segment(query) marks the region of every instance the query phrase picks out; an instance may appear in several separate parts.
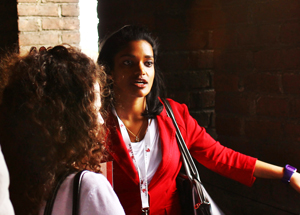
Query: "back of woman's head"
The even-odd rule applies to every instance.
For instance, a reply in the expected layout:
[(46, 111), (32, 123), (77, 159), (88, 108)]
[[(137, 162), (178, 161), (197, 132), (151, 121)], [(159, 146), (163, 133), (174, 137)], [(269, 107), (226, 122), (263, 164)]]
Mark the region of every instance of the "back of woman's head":
[[(140, 26), (131, 25), (127, 25), (108, 36), (100, 45), (99, 55), (97, 61), (99, 65), (105, 65), (107, 74), (110, 75), (114, 68), (114, 59), (117, 53), (124, 49), (130, 41), (137, 41), (144, 40), (148, 42), (152, 46), (154, 57), (155, 62), (154, 66), (155, 70), (155, 75), (153, 84), (152, 88), (150, 92), (146, 97), (147, 101), (148, 111), (144, 114), (149, 117), (154, 117), (161, 112), (162, 108), (162, 104), (159, 102), (158, 97), (164, 97), (164, 86), (162, 74), (156, 62), (158, 55), (158, 43), (156, 38), (145, 28)], [(111, 103), (113, 99), (110, 101), (105, 104)], [(112, 82), (109, 81), (112, 88)]]
[[(38, 51), (34, 48), (26, 56), (10, 55), (1, 64), (1, 72), (9, 74), (8, 82), (3, 92), (2, 102), (0, 106), (0, 140), (11, 175), (11, 198), (17, 213), (25, 214), (31, 209), (38, 209), (39, 205), (51, 192), (57, 178), (60, 174), (77, 169), (83, 169), (85, 164), (95, 171), (99, 171), (98, 161), (93, 156), (91, 152), (94, 148), (101, 150), (101, 138), (102, 130), (97, 120), (97, 111), (94, 105), (95, 97), (94, 86), (98, 81), (103, 90), (102, 82), (105, 78), (104, 71), (85, 55), (73, 47), (56, 46), (48, 49), (42, 48)], [(23, 205), (28, 204), (20, 212), (19, 197), (24, 191), (27, 197), (23, 199)], [(89, 163), (82, 164), (83, 159)], [(96, 156), (101, 157), (100, 151)]]

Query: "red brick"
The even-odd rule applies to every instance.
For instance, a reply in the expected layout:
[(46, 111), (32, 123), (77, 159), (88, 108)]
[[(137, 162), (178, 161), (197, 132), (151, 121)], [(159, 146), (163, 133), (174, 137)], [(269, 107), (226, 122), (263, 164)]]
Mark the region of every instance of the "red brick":
[(214, 90), (204, 90), (206, 91), (202, 91), (195, 93), (191, 93), (191, 99), (189, 103), (190, 104), (189, 107), (193, 109), (197, 109), (210, 108), (215, 106), (215, 94), (216, 94)]
[(236, 52), (235, 50), (230, 52), (224, 51), (215, 51), (214, 53), (214, 57), (215, 69), (225, 70), (248, 69), (253, 67), (253, 53), (249, 51), (241, 51), (237, 50)]
[(44, 18), (46, 19), (42, 19), (42, 29), (49, 30), (79, 30), (79, 19), (77, 18)]
[(217, 93), (216, 96), (216, 102), (215, 109), (217, 113), (230, 113), (237, 114), (248, 115), (252, 114), (253, 111), (254, 101), (250, 96), (246, 96), (242, 94), (238, 93)]
[(191, 31), (186, 41), (184, 42), (186, 42), (184, 50), (199, 50), (203, 49), (210, 48), (211, 45), (210, 44), (209, 35), (210, 37), (209, 31)]
[(273, 46), (279, 43), (279, 37), (281, 25), (279, 24), (272, 24), (270, 25), (259, 25), (258, 28), (258, 43), (261, 45), (268, 45)]
[(161, 61), (159, 64), (161, 68), (165, 71), (172, 70), (185, 70), (206, 69), (211, 69), (213, 66), (213, 51), (211, 50), (199, 50), (201, 51), (183, 52), (172, 52), (164, 53), (161, 57)]
[(169, 92), (168, 93), (168, 97), (175, 100), (176, 101), (180, 103), (188, 104), (189, 102), (189, 97), (190, 99), (189, 93), (185, 90), (180, 90), (176, 89), (178, 90), (173, 90)]
[(195, 119), (196, 119), (199, 125), (206, 128), (210, 126), (211, 126), (212, 111), (190, 111), (191, 116)]
[(257, 72), (258, 73), (253, 73), (245, 76), (244, 79), (244, 85), (245, 91), (265, 92), (270, 93), (281, 93), (282, 91), (280, 79), (280, 75), (272, 74), (261, 73)]
[(210, 79), (210, 73), (206, 71), (202, 71), (195, 72), (197, 71), (174, 72), (170, 73), (164, 73), (166, 84), (170, 89), (193, 89), (206, 88), (210, 86), (211, 86)]
[(220, 1), (217, 3), (221, 6), (226, 6), (237, 5), (235, 6), (239, 5), (243, 5), (248, 2), (246, 1), (248, 0), (229, 0), (225, 1)]
[(252, 13), (251, 16), (253, 17), (253, 21), (256, 23), (273, 23), (277, 22), (281, 20), (290, 20), (299, 19), (300, 2), (296, 0), (288, 1), (284, 1), (280, 0), (282, 1), (268, 1), (264, 2), (262, 1), (258, 1), (258, 3), (253, 4), (251, 9)]
[(155, 29), (157, 31), (161, 31), (176, 32), (184, 30), (187, 30), (189, 25), (191, 24), (187, 23), (185, 16), (182, 15), (184, 14), (160, 14), (156, 16), (156, 20), (159, 20), (158, 24)]
[(243, 132), (243, 126), (242, 119), (235, 116), (226, 116), (228, 117), (221, 116), (217, 116), (216, 119), (216, 128), (219, 135), (234, 136), (240, 136)]
[[(168, 8), (171, 9), (171, 4), (168, 4), (170, 2), (166, 1), (162, 1), (158, 4), (154, 1), (135, 1), (134, 3), (131, 1), (129, 1), (129, 2), (133, 8), (134, 6), (134, 11), (138, 11), (139, 10), (144, 12), (141, 15), (148, 13), (149, 13), (148, 16), (149, 18), (149, 15), (154, 14), (158, 15), (160, 11), (166, 11)], [(110, 1), (109, 8), (110, 6), (110, 9), (116, 8), (116, 4), (124, 3), (124, 1), (116, 0), (114, 2)], [(182, 5), (177, 5), (177, 7), (180, 7)], [(181, 4), (184, 4), (184, 2), (181, 2)], [(97, 2), (101, 2), (103, 1), (99, 1)], [(133, 14), (130, 15), (134, 15), (134, 12)], [(113, 7), (113, 8), (111, 7), (112, 5)], [(167, 6), (169, 5), (169, 7)]]
[(71, 16), (75, 17), (74, 16), (76, 17), (79, 16), (79, 8), (78, 4), (73, 4), (71, 5), (62, 5), (61, 11), (61, 15), (66, 17), (70, 17), (68, 16), (73, 17)]
[(300, 65), (300, 49), (298, 48), (292, 48), (294, 49), (284, 50), (283, 51), (283, 57), (284, 67), (287, 69), (299, 69)]
[(215, 5), (215, 0), (201, 0), (199, 1), (193, 1), (192, 4), (194, 4), (190, 7), (193, 8), (202, 8), (206, 9), (213, 8)]
[(289, 44), (294, 43), (299, 43), (300, 41), (300, 23), (285, 23), (287, 24), (283, 24), (283, 26), (281, 28), (280, 37), (280, 41), (283, 43)]
[(258, 139), (275, 139), (282, 138), (284, 135), (283, 131), (281, 128), (281, 123), (280, 121), (262, 120), (246, 120), (245, 123), (245, 133), (247, 137)]
[(255, 68), (259, 69), (270, 70), (278, 70), (283, 68), (282, 57), (281, 51), (276, 49), (275, 50), (271, 49), (272, 50), (261, 50), (255, 53), (254, 54), (254, 58)]
[(195, 10), (191, 11), (185, 15), (186, 17), (187, 23), (190, 28), (196, 31), (199, 30), (207, 29), (212, 27), (213, 11), (214, 10), (208, 9), (203, 9), (199, 10)]
[(18, 12), (19, 16), (58, 16), (58, 5), (53, 5), (43, 4), (39, 5), (31, 4), (30, 5), (24, 4), (18, 4)]
[(244, 27), (240, 28), (237, 29), (237, 43), (239, 46), (252, 45), (256, 45), (258, 42), (258, 28), (259, 27), (251, 25), (253, 26)]
[[(280, 154), (281, 155), (277, 157), (282, 157), (281, 161), (282, 160), (285, 165), (286, 162), (284, 161), (288, 161), (288, 163), (294, 166), (298, 166), (300, 165), (299, 158), (299, 153), (300, 143), (299, 136), (297, 136), (297, 133), (294, 133), (298, 131), (298, 126), (299, 125), (295, 124), (293, 129), (291, 124), (289, 127), (293, 132), (293, 133), (291, 136), (291, 138), (288, 134), (286, 137), (282, 142), (279, 149)], [(295, 198), (293, 198), (291, 199), (292, 203), (291, 205), (296, 205), (297, 203), (297, 199)], [(278, 196), (278, 200), (280, 199)]]
[(238, 75), (229, 73), (224, 74), (224, 73), (219, 72), (214, 74), (214, 82), (213, 86), (214, 86), (216, 91), (218, 92), (219, 91), (238, 91), (239, 89), (239, 79)]
[(262, 97), (257, 100), (257, 105), (256, 109), (257, 115), (268, 116), (280, 117), (284, 117), (288, 116), (288, 101), (284, 98), (263, 97)]
[(73, 44), (79, 44), (80, 42), (80, 33), (78, 32), (63, 32), (62, 35), (62, 43)]
[(164, 50), (184, 50), (188, 51), (193, 50), (198, 50), (205, 49), (209, 43), (209, 32), (207, 31), (202, 31), (200, 32), (190, 32), (164, 33), (160, 35), (160, 40), (161, 48)]
[[(169, 52), (167, 53), (163, 53), (165, 54), (161, 55), (161, 63), (159, 64), (161, 68), (165, 71), (172, 70), (179, 70), (188, 69), (189, 67), (190, 57), (190, 53), (188, 52)], [(194, 55), (192, 53), (191, 57), (194, 59)]]
[(54, 45), (59, 44), (60, 33), (58, 32), (48, 32), (44, 33), (44, 32), (42, 33), (32, 33), (20, 34), (19, 36), (19, 40), (20, 46), (35, 45), (40, 45), (49, 44)]
[(286, 136), (288, 139), (292, 139), (300, 142), (300, 125), (295, 123), (287, 123), (284, 125), (284, 129)]
[(214, 68), (213, 67), (213, 58), (214, 54), (213, 50), (202, 50), (198, 52), (200, 54), (198, 54), (199, 56), (197, 61), (196, 61), (198, 65), (197, 68), (204, 69)]
[(300, 94), (300, 74), (284, 74), (282, 78), (283, 89), (284, 93), (299, 94)]
[(212, 42), (212, 46), (215, 48), (224, 48), (228, 47), (233, 48), (237, 46), (236, 31), (236, 29), (232, 28), (222, 28), (220, 29), (214, 29), (213, 31)]
[(18, 23), (19, 21), (19, 30), (23, 32), (30, 31), (38, 31), (40, 28), (39, 21), (40, 20), (36, 18), (32, 19), (20, 17)]
[(213, 19), (212, 24), (214, 27), (217, 26), (231, 25), (238, 24), (244, 24), (248, 23), (249, 10), (248, 6), (244, 4), (245, 5), (239, 4), (241, 5), (234, 5), (224, 6), (217, 9), (213, 10)]
[(294, 117), (296, 118), (300, 117), (300, 99), (293, 99), (290, 103), (289, 115), (290, 117)]

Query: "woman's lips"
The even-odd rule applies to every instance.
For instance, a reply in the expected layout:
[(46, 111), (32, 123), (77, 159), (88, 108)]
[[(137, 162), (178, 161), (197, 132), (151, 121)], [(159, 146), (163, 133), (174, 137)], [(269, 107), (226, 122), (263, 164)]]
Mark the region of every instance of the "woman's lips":
[(145, 86), (149, 83), (144, 79), (138, 79), (134, 81), (134, 85), (140, 88), (142, 88), (147, 87)]

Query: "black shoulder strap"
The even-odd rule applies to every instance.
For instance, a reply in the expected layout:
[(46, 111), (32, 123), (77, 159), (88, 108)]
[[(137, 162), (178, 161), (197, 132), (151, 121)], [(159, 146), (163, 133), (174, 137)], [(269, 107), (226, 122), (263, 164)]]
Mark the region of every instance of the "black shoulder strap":
[[(205, 194), (203, 185), (201, 187), (202, 182), (201, 182), (199, 174), (195, 164), (189, 151), (183, 138), (179, 129), (175, 118), (171, 107), (169, 103), (166, 99), (162, 99), (163, 102), (166, 108), (168, 116), (171, 117), (171, 118), (176, 129), (176, 136), (181, 153), (182, 157), (182, 161), (186, 172), (186, 174), (191, 182), (195, 185), (198, 192), (199, 198), (201, 203), (210, 204), (206, 194)], [(195, 181), (199, 182), (200, 183), (195, 183)]]
[(80, 192), (82, 179), (85, 172), (83, 169), (82, 171), (80, 171), (75, 175), (73, 185), (73, 205), (72, 214), (75, 215), (79, 215), (80, 198)]
[(52, 195), (47, 201), (44, 212), (44, 215), (51, 215), (52, 213), (52, 211), (55, 200), (57, 193), (62, 183), (69, 174), (70, 173), (66, 173), (60, 177), (56, 186), (53, 191)]
[(171, 118), (176, 129), (176, 137), (178, 141), (178, 143), (182, 156), (183, 162), (186, 172), (187, 176), (191, 179), (196, 179), (200, 182), (201, 182), (199, 174), (191, 155), (189, 151), (183, 138), (179, 129), (175, 118), (171, 107), (169, 103), (166, 99), (162, 99), (163, 102), (166, 108), (167, 113), (170, 118)]
[[(85, 172), (84, 171), (80, 171), (74, 176), (73, 189), (73, 201), (72, 214), (74, 215), (78, 215), (79, 213), (79, 209), (80, 201), (79, 203), (80, 194), (80, 190), (81, 186), (82, 178)], [(45, 215), (51, 215), (52, 213), (53, 207), (57, 193), (61, 185), (65, 179), (70, 173), (66, 173), (61, 177), (60, 178), (54, 190), (52, 195), (48, 200), (45, 207), (44, 214)]]

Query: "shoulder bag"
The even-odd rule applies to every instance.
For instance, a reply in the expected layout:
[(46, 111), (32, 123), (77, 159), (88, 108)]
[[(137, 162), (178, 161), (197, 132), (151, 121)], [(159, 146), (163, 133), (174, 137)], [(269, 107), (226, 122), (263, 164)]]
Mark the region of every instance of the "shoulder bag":
[(182, 212), (182, 214), (189, 215), (224, 215), (224, 214), (211, 198), (204, 187), (200, 179), (198, 171), (186, 145), (185, 142), (177, 125), (173, 112), (169, 103), (166, 99), (162, 99), (167, 111), (168, 116), (172, 118), (173, 123), (176, 129), (176, 136), (181, 153), (182, 161), (184, 168), (184, 172), (180, 172), (177, 177), (177, 187), (179, 194)]
[[(73, 188), (73, 196), (72, 211), (72, 215), (79, 215), (80, 196), (80, 190), (81, 186), (82, 178), (85, 172), (85, 170), (81, 170), (83, 171), (79, 171), (74, 177)], [(56, 196), (59, 189), (61, 185), (65, 179), (69, 174), (68, 172), (67, 174), (63, 175), (58, 182), (58, 183), (55, 188), (52, 195), (48, 201), (47, 201), (44, 212), (44, 215), (51, 215)]]

